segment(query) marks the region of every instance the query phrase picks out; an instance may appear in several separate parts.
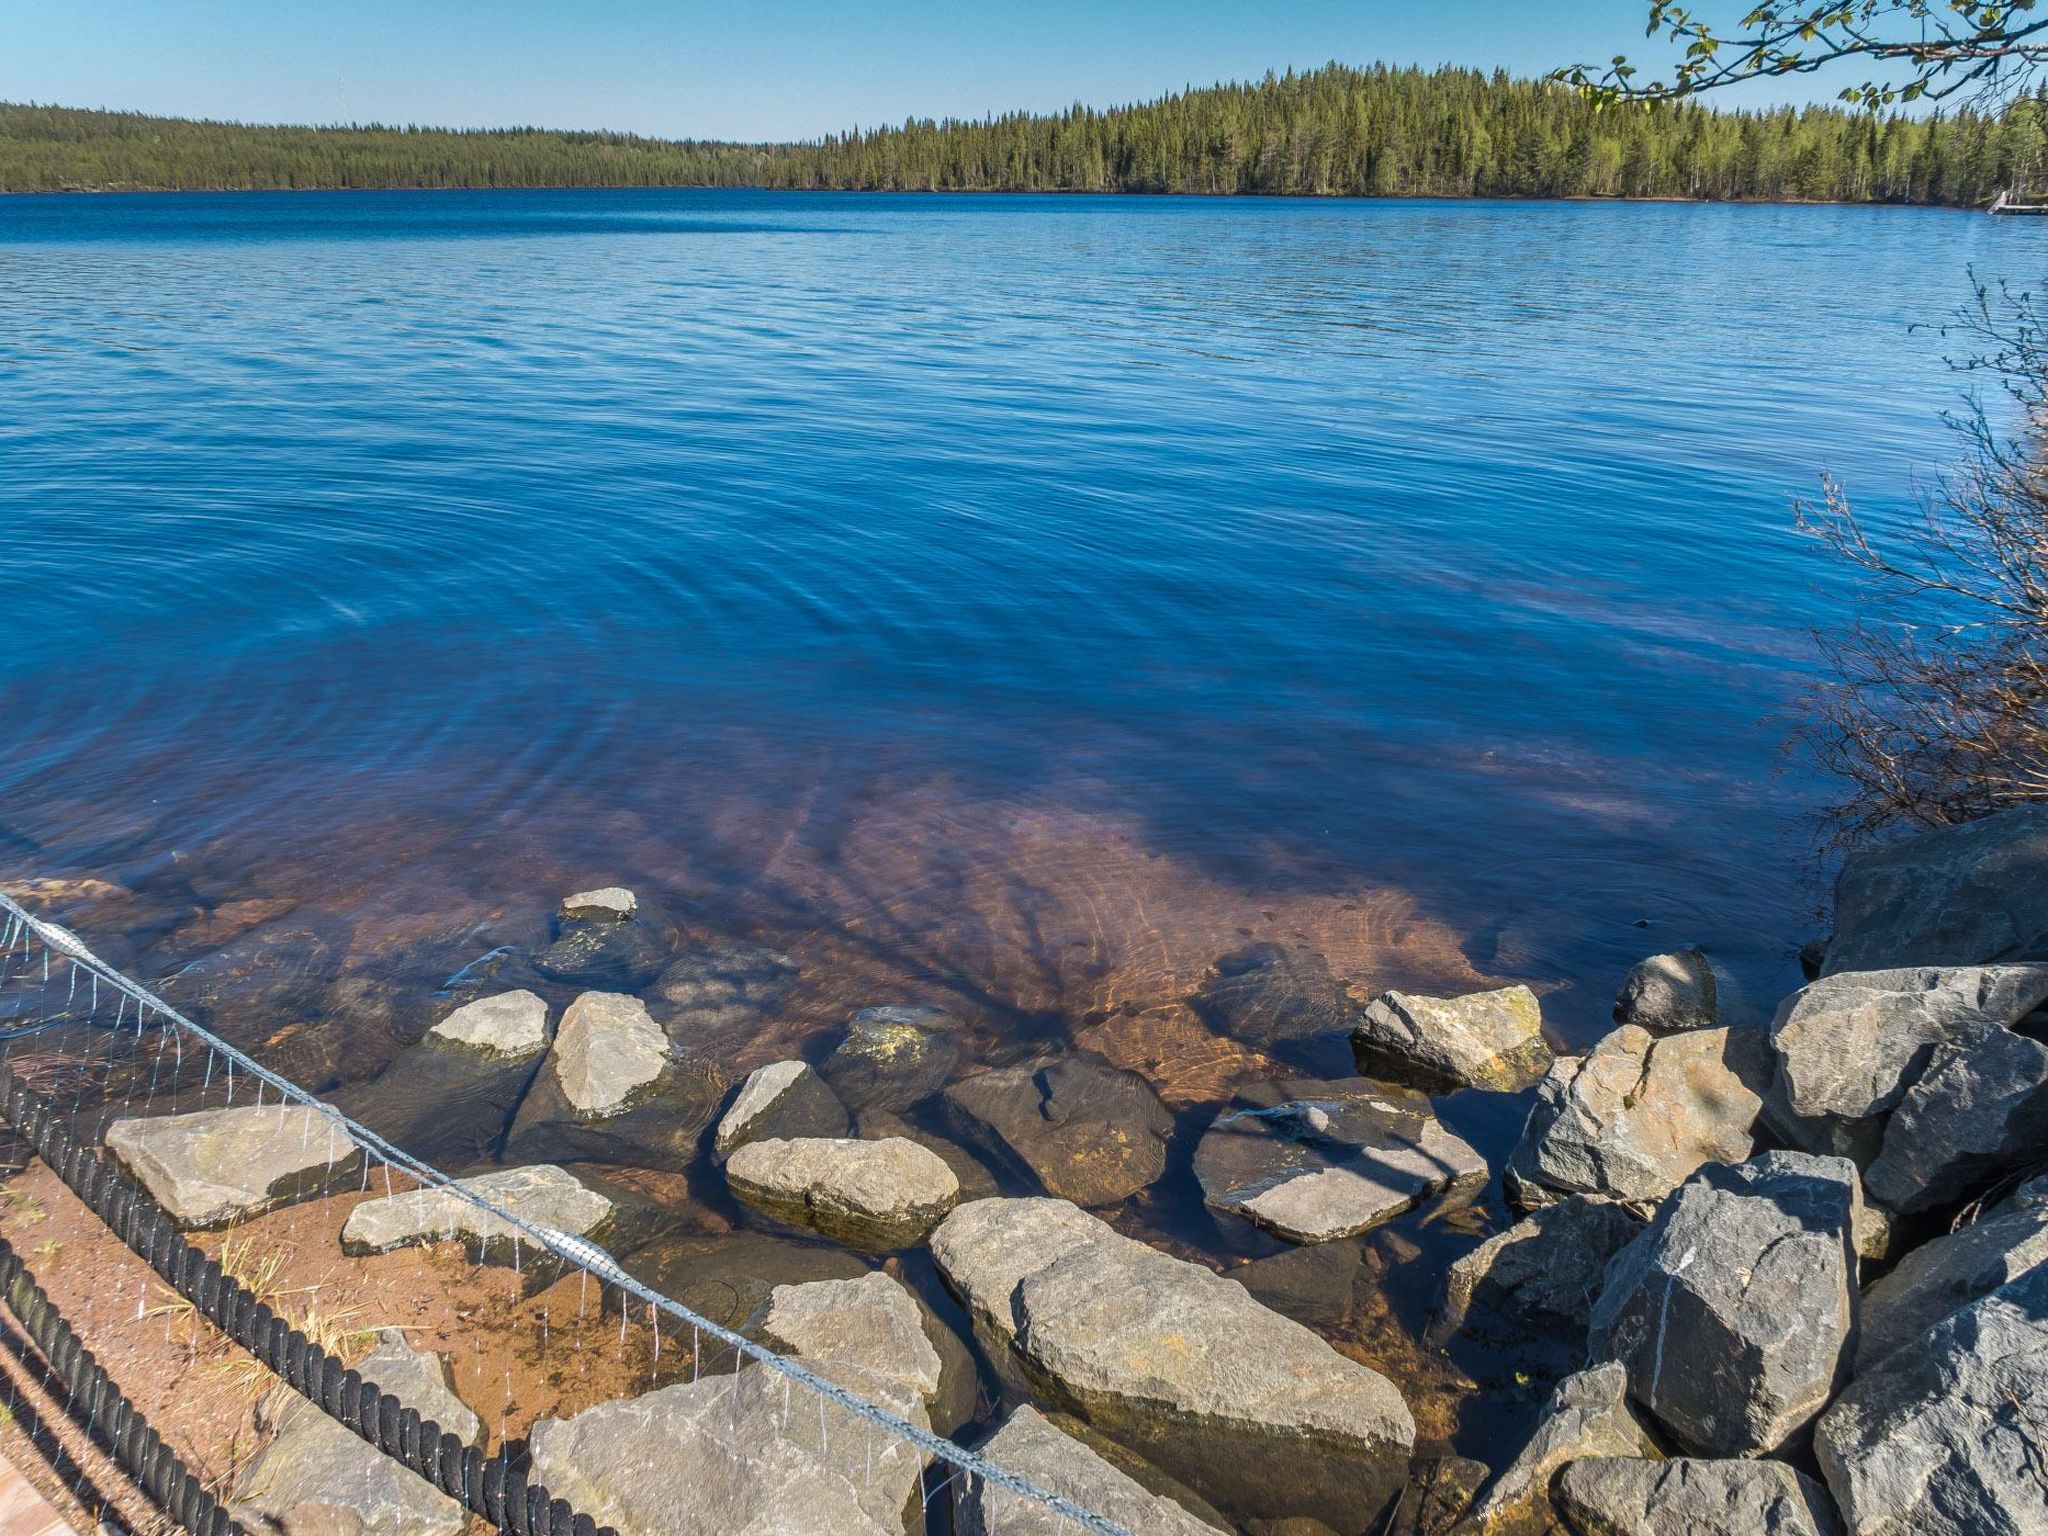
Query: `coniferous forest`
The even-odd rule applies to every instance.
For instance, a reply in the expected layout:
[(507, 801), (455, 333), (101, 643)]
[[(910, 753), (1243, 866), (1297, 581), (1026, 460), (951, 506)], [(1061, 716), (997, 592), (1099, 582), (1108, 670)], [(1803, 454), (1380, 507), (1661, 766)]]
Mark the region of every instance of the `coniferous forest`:
[(0, 103), (0, 191), (631, 186), (1487, 197), (1658, 197), (1977, 204), (2042, 174), (2048, 98), (2030, 97), (2001, 112), (1884, 117), (1838, 108), (1722, 111), (1698, 104), (1603, 109), (1561, 85), (1463, 69), (1352, 68), (1333, 64), (1314, 71), (1188, 91), (1140, 105), (960, 121), (915, 121), (798, 144), (749, 145), (531, 129), (460, 131), (371, 125), (321, 128), (256, 126)]

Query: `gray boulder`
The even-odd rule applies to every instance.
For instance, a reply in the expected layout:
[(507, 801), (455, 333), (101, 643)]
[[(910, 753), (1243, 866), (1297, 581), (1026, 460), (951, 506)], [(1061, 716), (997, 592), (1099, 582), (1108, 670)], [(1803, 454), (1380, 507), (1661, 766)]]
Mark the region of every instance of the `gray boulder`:
[(1577, 1192), (1656, 1202), (1705, 1164), (1742, 1161), (1753, 1148), (1752, 1134), (1769, 1078), (1769, 1053), (1761, 1030), (1701, 1029), (1659, 1038), (1636, 1026), (1625, 1026), (1604, 1037), (1587, 1056), (1560, 1058), (1544, 1077), (1520, 1141), (1509, 1159), (1505, 1179), (1510, 1199), (1526, 1210)]
[(1364, 1079), (1336, 1080), (1295, 1079), (1251, 1085), (1210, 1127), (1197, 1146), (1193, 1166), (1208, 1204), (1251, 1221), (1290, 1242), (1314, 1243), (1355, 1235), (1406, 1211), (1447, 1188), (1483, 1185), (1489, 1173), (1483, 1159), (1466, 1143), (1440, 1125), (1427, 1098), (1382, 1089)]
[(1088, 1052), (1018, 1066), (993, 1069), (952, 1084), (942, 1095), (948, 1125), (961, 1140), (1000, 1164), (1019, 1170), (1050, 1195), (1090, 1206), (1117, 1203), (1156, 1181), (1164, 1171), (1172, 1117), (1145, 1079)]
[(1368, 1004), (1350, 1036), (1360, 1072), (1434, 1091), (1473, 1086), (1511, 1093), (1527, 1087), (1543, 1075), (1554, 1058), (1542, 1035), (1540, 1006), (1533, 990), (1521, 985), (1441, 999), (1389, 991)]
[(1867, 1166), (1879, 1153), (1886, 1119), (1926, 1071), (1937, 1047), (1947, 1041), (1979, 1038), (1986, 1030), (2010, 1025), (2048, 999), (2048, 964), (1957, 968), (1922, 967), (1887, 971), (1837, 973), (1810, 984), (1785, 999), (1770, 1027), (1774, 1073), (1765, 1116), (1780, 1134), (1807, 1150), (1850, 1157)]
[(1861, 1311), (1861, 1334), (1855, 1357), (1855, 1374), (1861, 1376), (1958, 1309), (2048, 1262), (2048, 1187), (2004, 1205), (1977, 1221), (1910, 1251), (1864, 1294)]
[[(456, 1536), (468, 1527), (462, 1506), (295, 1394), (281, 1388), (265, 1401), (262, 1416), (277, 1432), (238, 1480), (232, 1510), (238, 1520), (255, 1531), (291, 1536), (300, 1531), (338, 1529), (364, 1536)], [(482, 1444), (482, 1427), (477, 1415), (454, 1394), (443, 1356), (411, 1349), (399, 1329), (380, 1330), (376, 1349), (356, 1367), (362, 1377), (470, 1446)]]
[(1591, 1457), (1659, 1458), (1658, 1450), (1627, 1404), (1628, 1375), (1621, 1365), (1610, 1363), (1566, 1377), (1555, 1389), (1530, 1440), (1507, 1467), (1482, 1490), (1470, 1514), (1476, 1532), (1496, 1531), (1542, 1508), (1556, 1473), (1568, 1463)]
[(1652, 1460), (1601, 1457), (1571, 1463), (1558, 1480), (1556, 1502), (1574, 1529), (1586, 1536), (1835, 1536), (1840, 1527), (1825, 1490), (1789, 1466), (1774, 1461)]
[(1708, 1165), (1669, 1198), (1645, 1232), (1612, 1261), (1589, 1327), (1589, 1353), (1594, 1360), (1618, 1360), (1627, 1367), (1632, 1397), (1671, 1438), (1691, 1454), (1739, 1457), (1770, 1453), (1797, 1442), (1846, 1377), (1857, 1318), (1857, 1261), (1850, 1232), (1858, 1196), (1854, 1166), (1848, 1160), (1776, 1151), (1737, 1166)]
[[(1030, 1405), (1015, 1408), (1001, 1428), (979, 1448), (981, 1456), (1045, 1492), (1057, 1495), (1140, 1536), (1214, 1536), (1217, 1528), (1170, 1500), (1149, 1491), (1079, 1439), (1064, 1432)], [(1076, 1529), (1076, 1522), (1047, 1505), (977, 1476), (966, 1477), (957, 1506), (957, 1527), (963, 1536), (1063, 1536)]]
[(840, 1138), (808, 1138), (792, 1140), (768, 1139), (744, 1144), (727, 1160), (725, 1172), (734, 1196), (779, 1220), (814, 1229), (854, 1247), (876, 1252), (918, 1244), (957, 1201), (960, 1184), (950, 1168), (931, 1150), (902, 1137), (871, 1141)]
[(273, 1102), (113, 1122), (106, 1134), (106, 1148), (179, 1227), (190, 1230), (225, 1225), (277, 1207), (320, 1195), (351, 1179), (360, 1166), (360, 1153), (332, 1114), (310, 1106)]
[(2048, 1402), (2048, 1266), (2036, 1266), (2017, 1279), (1951, 1314), (1858, 1377), (1819, 1421), (1815, 1451), (1852, 1536), (2033, 1536), (2048, 1529), (2048, 1469), (2044, 1469), (2042, 1405)]
[(1427, 1335), (1438, 1346), (1466, 1328), (1476, 1312), (1492, 1331), (1504, 1323), (1510, 1332), (1527, 1335), (1584, 1337), (1609, 1261), (1643, 1231), (1644, 1221), (1622, 1203), (1594, 1196), (1575, 1195), (1537, 1211), (1454, 1262), (1446, 1275), (1443, 1301)]
[(1648, 957), (1630, 970), (1619, 989), (1612, 1014), (1617, 1024), (1632, 1024), (1659, 1034), (1742, 1023), (1738, 1017), (1724, 1017), (1724, 996), (1732, 1004), (1734, 991), (1703, 949), (1695, 947)]
[(842, 1101), (856, 1115), (872, 1108), (899, 1112), (941, 1090), (951, 1076), (962, 1055), (957, 1035), (965, 1026), (958, 1017), (941, 1008), (927, 1005), (890, 1005), (863, 1009), (852, 1016), (840, 1045), (817, 1068)]
[(1044, 1397), (1153, 1463), (1240, 1521), (1308, 1516), (1354, 1531), (1378, 1518), (1405, 1480), (1415, 1427), (1398, 1391), (1381, 1375), (1339, 1354), (1315, 1333), (1263, 1307), (1235, 1282), (1131, 1240), (1067, 1201), (983, 1200), (960, 1207), (932, 1234), (932, 1252), (948, 1284), (960, 1295), (993, 1349), (1008, 1352)]
[(1926, 832), (1848, 855), (1836, 884), (1836, 930), (1823, 963), (1823, 974), (1911, 966), (1961, 966), (2013, 961), (2048, 961), (2048, 805), (2018, 807), (1966, 824)]
[(713, 1156), (721, 1162), (746, 1142), (774, 1138), (845, 1137), (853, 1125), (850, 1115), (827, 1084), (804, 1062), (790, 1059), (758, 1068), (746, 1078), (718, 1124), (713, 1137)]
[(2005, 1028), (1985, 1027), (1968, 1036), (1946, 1040), (1936, 1048), (1921, 1076), (1906, 1092), (1886, 1124), (1880, 1152), (1867, 1171), (1866, 1184), (1873, 1199), (1894, 1213), (1912, 1215), (1955, 1205), (1993, 1181), (2038, 1159), (2048, 1140), (2048, 1045)]
[(1217, 960), (1214, 975), (1192, 1002), (1198, 1014), (1218, 1033), (1269, 1052), (1278, 1047), (1301, 1046), (1326, 1038), (1340, 1041), (1363, 1021), (1364, 1007), (1331, 971), (1325, 957), (1311, 950), (1259, 942)]
[(600, 1245), (610, 1242), (619, 1223), (616, 1202), (556, 1166), (539, 1165), (498, 1170), (453, 1182), (453, 1188), (426, 1187), (366, 1201), (351, 1210), (339, 1237), (344, 1254), (363, 1256), (441, 1241), (461, 1241), (472, 1263), (519, 1268), (531, 1293), (560, 1275), (563, 1263), (514, 1223), (465, 1197), (465, 1193), (522, 1221)]
[[(557, 1496), (621, 1536), (904, 1536), (906, 1510), (915, 1506), (924, 1452), (762, 1364), (748, 1362), (733, 1375), (702, 1377), (631, 1399), (603, 1403), (565, 1420), (539, 1420), (529, 1436), (534, 1474)], [(939, 1388), (940, 1361), (919, 1327), (917, 1302), (898, 1282), (876, 1272), (857, 1279), (778, 1288), (771, 1300), (765, 1329), (812, 1371), (922, 1428), (929, 1428), (927, 1401)]]

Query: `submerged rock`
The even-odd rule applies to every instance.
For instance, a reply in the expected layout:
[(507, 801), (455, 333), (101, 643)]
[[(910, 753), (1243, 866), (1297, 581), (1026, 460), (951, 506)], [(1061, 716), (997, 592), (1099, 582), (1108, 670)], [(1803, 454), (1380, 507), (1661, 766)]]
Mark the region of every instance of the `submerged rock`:
[(425, 1187), (364, 1202), (350, 1212), (339, 1237), (344, 1254), (362, 1256), (440, 1241), (461, 1241), (472, 1263), (519, 1267), (531, 1294), (560, 1275), (563, 1261), (510, 1221), (464, 1197), (468, 1194), (529, 1224), (604, 1246), (616, 1241), (620, 1210), (614, 1201), (558, 1167), (539, 1165), (504, 1169), (456, 1181), (452, 1189)]
[(1173, 1127), (1172, 1117), (1145, 1079), (1091, 1054), (1082, 1053), (1015, 1067), (992, 1069), (949, 1086), (943, 1096), (949, 1127), (971, 1146), (1026, 1174), (1048, 1193), (1086, 1206), (1119, 1202), (1160, 1178), (1166, 1164), (1165, 1142)]
[(876, 1251), (907, 1247), (920, 1241), (958, 1200), (959, 1181), (942, 1159), (926, 1148), (901, 1137), (869, 1142), (842, 1138), (752, 1141), (736, 1150), (726, 1163), (727, 1180), (736, 1197), (780, 1220), (813, 1228), (851, 1246)]
[[(664, 916), (650, 908), (641, 909), (636, 902), (633, 912), (624, 916), (607, 908), (595, 918), (562, 918), (557, 939), (531, 956), (531, 967), (552, 981), (628, 992), (645, 986), (660, 974), (673, 952), (673, 932)], [(584, 893), (596, 897), (608, 893)]]
[(872, 1270), (870, 1262), (833, 1243), (744, 1229), (727, 1233), (678, 1235), (662, 1239), (624, 1255), (621, 1265), (636, 1279), (721, 1326), (740, 1331), (761, 1312), (775, 1287), (827, 1280), (856, 1279)]
[(1363, 1079), (1337, 1080), (1293, 1079), (1247, 1087), (1234, 1108), (1219, 1116), (1198, 1144), (1193, 1165), (1207, 1202), (1297, 1243), (1314, 1243), (1358, 1234), (1409, 1209), (1447, 1188), (1484, 1183), (1489, 1171), (1471, 1146), (1439, 1125), (1427, 1098), (1390, 1093)]
[(1700, 1455), (1747, 1456), (1774, 1452), (1797, 1440), (1846, 1377), (1857, 1318), (1857, 1266), (1851, 1229), (1858, 1195), (1854, 1165), (1843, 1159), (1774, 1151), (1736, 1167), (1713, 1165), (1702, 1169), (1663, 1204), (1648, 1229), (1613, 1260), (1589, 1329), (1589, 1354), (1626, 1365), (1633, 1399), (1684, 1449)]
[(1912, 966), (1969, 966), (2015, 961), (2048, 961), (2048, 806), (2030, 805), (1851, 853), (1845, 860), (1836, 884), (1836, 929), (1824, 960), (1824, 974)]
[(1443, 1456), (1417, 1460), (1387, 1528), (1385, 1536), (1466, 1536), (1470, 1529), (1464, 1519), (1480, 1489), (1491, 1474), (1485, 1463), (1459, 1456)]
[(843, 1138), (852, 1127), (851, 1117), (828, 1085), (805, 1063), (791, 1059), (761, 1067), (748, 1076), (717, 1126), (713, 1141), (713, 1155), (721, 1161), (747, 1142), (764, 1139)]
[(960, 1060), (960, 1044), (956, 1037), (964, 1025), (958, 1017), (940, 1008), (924, 1005), (892, 1005), (863, 1009), (851, 1017), (844, 1040), (817, 1069), (848, 1108), (857, 1114), (870, 1109), (903, 1110), (943, 1088)]
[(1974, 1222), (1913, 1250), (1865, 1292), (1861, 1310), (1861, 1334), (1855, 1357), (1856, 1375), (1861, 1376), (1961, 1307), (2048, 1263), (2048, 1181), (2039, 1181), (2012, 1201)]
[(1218, 959), (1214, 977), (1193, 1001), (1195, 1009), (1216, 1032), (1267, 1051), (1278, 1045), (1300, 1045), (1325, 1037), (1345, 1037), (1363, 1021), (1364, 1007), (1331, 971), (1325, 957), (1313, 951), (1261, 942)]
[(800, 971), (791, 957), (758, 944), (724, 943), (695, 949), (677, 958), (663, 970), (655, 985), (655, 995), (674, 1011), (667, 1026), (677, 1038), (693, 1039), (700, 1034), (734, 1030), (766, 1020), (789, 995)]
[(2048, 1143), (2048, 1045), (2005, 1028), (1988, 1027), (1938, 1044), (1920, 1078), (1907, 1090), (1886, 1124), (1881, 1150), (1865, 1173), (1871, 1197), (1892, 1212), (1909, 1216), (1957, 1204), (2000, 1176), (2034, 1162)]
[(1239, 1520), (1310, 1516), (1355, 1531), (1379, 1517), (1405, 1479), (1415, 1426), (1396, 1388), (1381, 1375), (1338, 1354), (1321, 1337), (1259, 1304), (1235, 1282), (1132, 1241), (1067, 1201), (981, 1200), (958, 1208), (932, 1235), (932, 1249), (941, 1271), (997, 1348), (1007, 1348), (1043, 1395), (1152, 1462)]
[(1454, 1262), (1447, 1273), (1443, 1303), (1427, 1334), (1438, 1345), (1464, 1329), (1473, 1311), (1506, 1324), (1512, 1331), (1537, 1336), (1583, 1337), (1603, 1287), (1607, 1263), (1643, 1231), (1644, 1221), (1622, 1203), (1595, 1196), (1575, 1195), (1535, 1212)]
[(1783, 1136), (1808, 1150), (1850, 1157), (1867, 1166), (1879, 1153), (1886, 1119), (1925, 1073), (1938, 1046), (2011, 1024), (2048, 999), (2048, 964), (1836, 973), (1798, 990), (1782, 1004), (1769, 1030), (1776, 1069), (1766, 1103), (1767, 1118)]
[[(979, 1448), (981, 1456), (1041, 1489), (1142, 1536), (1213, 1536), (1218, 1529), (1170, 1500), (1149, 1491), (1075, 1436), (1066, 1433), (1028, 1404), (1017, 1407), (1000, 1429)], [(965, 1479), (957, 1508), (961, 1536), (1061, 1536), (1077, 1527), (1075, 1521), (1043, 1503), (971, 1474)]]
[(1539, 1080), (1552, 1062), (1552, 1054), (1542, 1035), (1540, 1006), (1533, 990), (1521, 985), (1444, 999), (1386, 991), (1367, 1006), (1350, 1036), (1360, 1072), (1433, 1090), (1472, 1086), (1512, 1093)]
[(1776, 1461), (1652, 1460), (1602, 1457), (1571, 1463), (1558, 1480), (1557, 1503), (1576, 1529), (1590, 1536), (1836, 1536), (1840, 1528), (1825, 1490), (1790, 1467)]
[[(289, 1390), (281, 1388), (265, 1403), (265, 1416), (278, 1424), (278, 1432), (240, 1478), (231, 1512), (253, 1530), (291, 1536), (307, 1531), (339, 1530), (358, 1536), (459, 1536), (469, 1522), (460, 1504)], [(380, 1330), (376, 1349), (356, 1367), (361, 1377), (472, 1447), (483, 1443), (479, 1417), (455, 1396), (443, 1356), (411, 1349), (398, 1329)]]
[(1658, 1039), (1636, 1026), (1625, 1026), (1604, 1037), (1587, 1056), (1560, 1058), (1543, 1079), (1521, 1140), (1508, 1160), (1506, 1180), (1510, 1198), (1526, 1209), (1574, 1193), (1595, 1193), (1635, 1201), (1657, 1201), (1706, 1163), (1741, 1161), (1752, 1151), (1752, 1134), (1769, 1078), (1769, 1054), (1760, 1030), (1700, 1029)]
[(1592, 1457), (1658, 1458), (1657, 1448), (1628, 1405), (1628, 1372), (1612, 1362), (1569, 1376), (1556, 1387), (1531, 1438), (1512, 1462), (1482, 1491), (1470, 1514), (1477, 1533), (1502, 1529), (1545, 1506), (1555, 1474), (1569, 1463)]
[(1724, 991), (1732, 998), (1733, 990), (1703, 949), (1697, 947), (1651, 956), (1633, 966), (1619, 989), (1612, 1013), (1616, 1024), (1635, 1025), (1659, 1034), (1743, 1023), (1742, 1019), (1724, 1016)]
[(115, 1121), (106, 1133), (106, 1147), (180, 1228), (195, 1229), (225, 1225), (279, 1206), (325, 1193), (351, 1178), (360, 1165), (360, 1154), (333, 1114), (310, 1106), (275, 1103)]

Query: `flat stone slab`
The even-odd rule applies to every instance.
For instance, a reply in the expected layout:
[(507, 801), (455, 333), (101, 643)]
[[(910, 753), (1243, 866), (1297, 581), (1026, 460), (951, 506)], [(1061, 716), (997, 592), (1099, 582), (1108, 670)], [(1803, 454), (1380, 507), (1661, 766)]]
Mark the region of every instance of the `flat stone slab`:
[(629, 888), (609, 886), (574, 893), (564, 898), (560, 905), (559, 914), (565, 921), (624, 922), (633, 917), (639, 908), (637, 898)]
[(1530, 987), (1518, 985), (1449, 998), (1436, 998), (1390, 991), (1371, 1001), (1350, 1036), (1361, 1072), (1432, 1089), (1477, 1087), (1509, 1092), (1526, 1088), (1542, 1076), (1553, 1058), (1541, 1032), (1540, 1003)]
[[(986, 1459), (1034, 1485), (1141, 1536), (1214, 1536), (1218, 1529), (1171, 1500), (1152, 1493), (1074, 1436), (1066, 1434), (1030, 1405), (1020, 1405), (979, 1451)], [(1041, 1502), (979, 1477), (968, 1477), (956, 1509), (961, 1536), (1067, 1536), (1078, 1529), (1076, 1522)]]
[[(448, 1189), (428, 1187), (367, 1201), (352, 1210), (341, 1231), (341, 1247), (351, 1257), (389, 1252), (399, 1248), (442, 1241), (462, 1241), (473, 1262), (543, 1266), (553, 1261), (553, 1254), (502, 1217)], [(456, 1187), (527, 1222), (571, 1236), (597, 1241), (604, 1236), (615, 1216), (614, 1202), (561, 1168), (541, 1165), (499, 1170), (454, 1182)]]
[(1609, 1536), (1838, 1536), (1840, 1528), (1826, 1491), (1789, 1466), (1769, 1460), (1723, 1461), (1596, 1458), (1572, 1462), (1558, 1480), (1557, 1504), (1576, 1528)]
[(308, 1106), (288, 1104), (251, 1105), (184, 1114), (114, 1121), (107, 1132), (106, 1147), (182, 1229), (220, 1226), (325, 1191), (359, 1165), (359, 1151), (330, 1114)]
[(1157, 1180), (1163, 1173), (1174, 1119), (1142, 1076), (1085, 1052), (1044, 1061), (986, 1071), (953, 1084), (943, 1093), (948, 1122), (962, 1140), (1026, 1174), (1048, 1194), (1090, 1206), (1119, 1203)]
[(636, 1094), (656, 1082), (668, 1061), (668, 1038), (638, 997), (610, 992), (584, 992), (565, 1010), (556, 1040), (553, 1069), (565, 1099), (579, 1117), (599, 1118), (626, 1110)]
[(524, 1060), (541, 1054), (548, 1045), (548, 1007), (544, 1000), (530, 991), (520, 990), (477, 999), (458, 1008), (431, 1029), (427, 1038), (435, 1044), (471, 1050), (493, 1059)]
[(903, 1137), (868, 1141), (848, 1137), (756, 1140), (737, 1149), (725, 1164), (729, 1186), (738, 1198), (780, 1220), (812, 1228), (852, 1246), (878, 1250), (907, 1247), (920, 1241), (958, 1200), (959, 1179), (936, 1153)]

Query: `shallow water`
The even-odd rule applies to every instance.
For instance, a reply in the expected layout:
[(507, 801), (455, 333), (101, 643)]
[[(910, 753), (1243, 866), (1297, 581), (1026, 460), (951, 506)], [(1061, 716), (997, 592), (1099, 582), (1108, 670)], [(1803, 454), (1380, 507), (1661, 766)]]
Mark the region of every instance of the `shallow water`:
[[(306, 934), (243, 999), (281, 1063), (325, 1084), (374, 1072), (448, 973), (498, 943), (534, 943), (563, 891), (619, 880), (666, 904), (689, 942), (766, 941), (803, 964), (798, 991), (737, 1064), (825, 1046), (852, 1006), (916, 998), (966, 1010), (985, 1059), (1078, 1042), (1146, 1072), (1194, 1130), (1258, 1060), (1187, 1010), (1213, 960), (1253, 939), (1313, 946), (1361, 990), (1532, 980), (1565, 1042), (1596, 1036), (1623, 969), (1649, 950), (1704, 942), (1766, 1003), (1789, 985), (1819, 897), (1805, 820), (1827, 788), (1780, 749), (1812, 670), (1806, 631), (1843, 615), (1849, 588), (1792, 528), (1787, 502), (1831, 468), (1883, 524), (1954, 451), (1937, 415), (1959, 399), (1938, 325), (1980, 277), (2027, 274), (2038, 229), (1935, 210), (586, 192), (0, 198), (0, 524), (7, 597), (0, 661), (0, 875), (93, 874), (136, 892), (92, 915), (103, 952), (154, 979), (249, 933)], [(1362, 1246), (1371, 1281), (1331, 1331), (1400, 1357), (1469, 1222), (1411, 1222)], [(1181, 1152), (1130, 1221), (1222, 1262), (1278, 1250), (1202, 1214)], [(1521, 1101), (1460, 1094), (1441, 1112), (1497, 1161), (1519, 1128)]]

